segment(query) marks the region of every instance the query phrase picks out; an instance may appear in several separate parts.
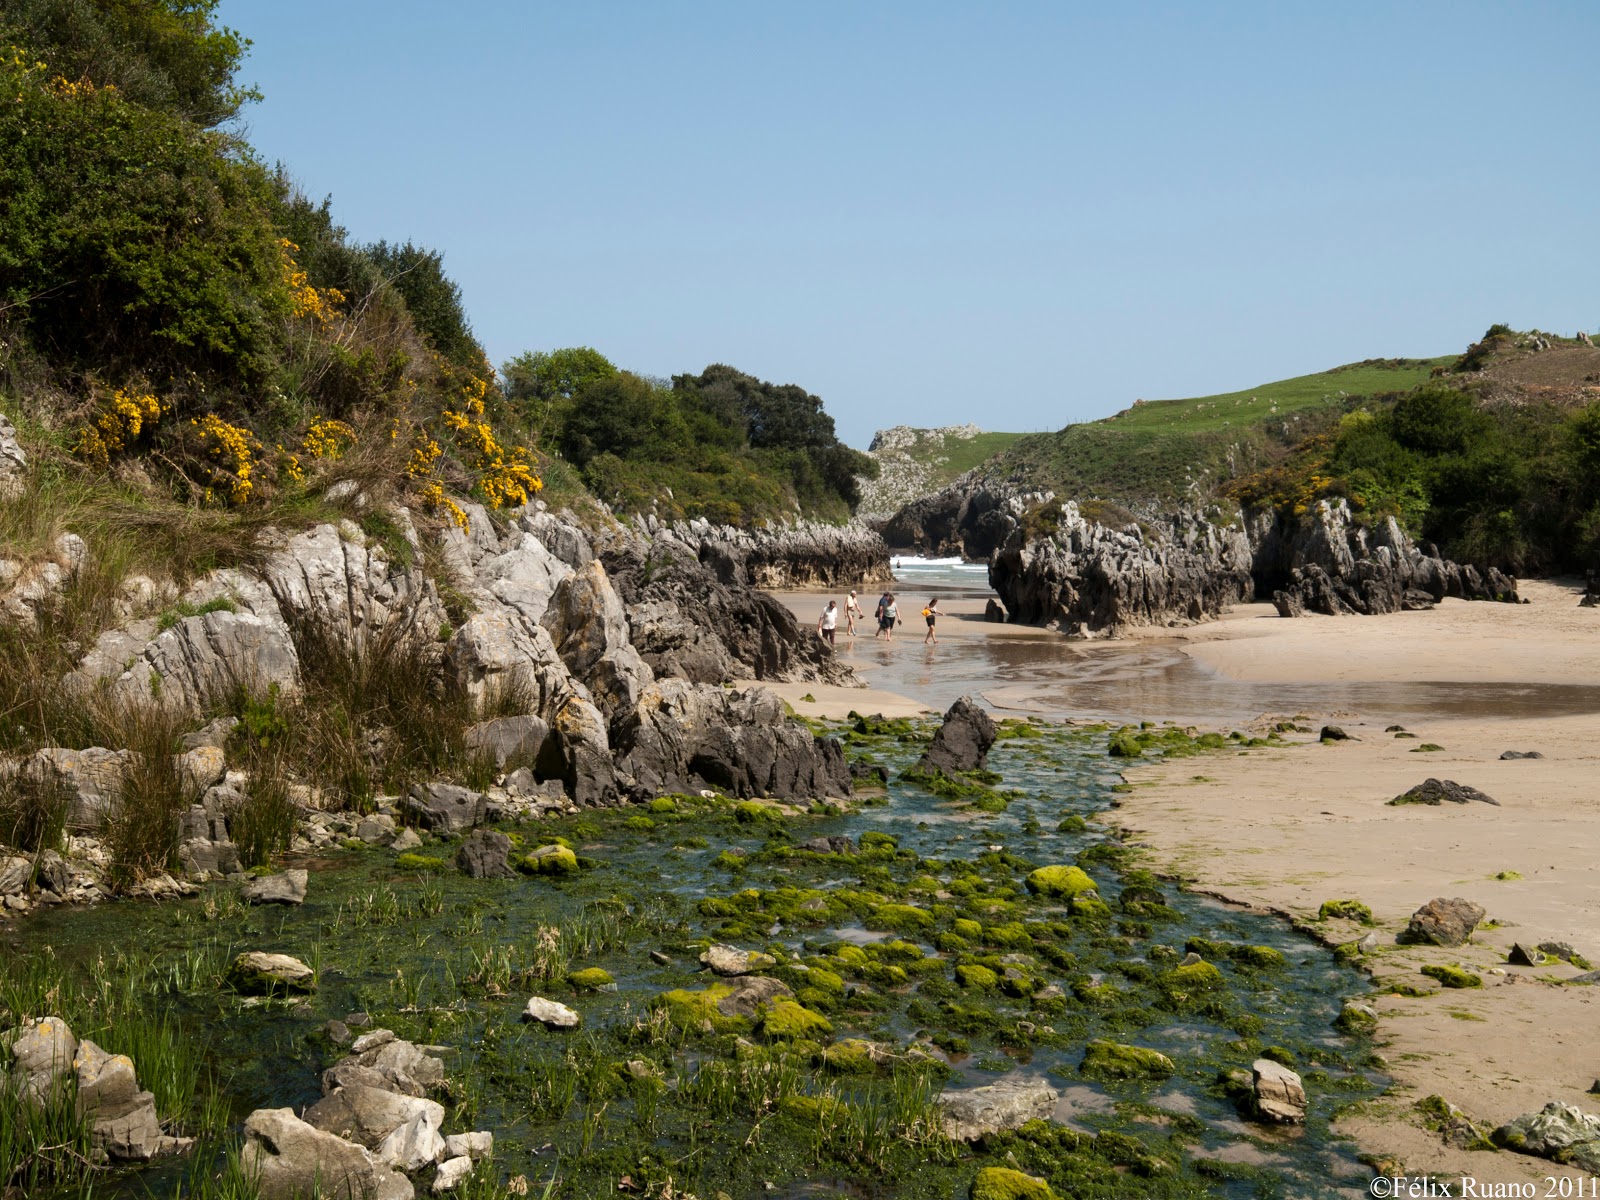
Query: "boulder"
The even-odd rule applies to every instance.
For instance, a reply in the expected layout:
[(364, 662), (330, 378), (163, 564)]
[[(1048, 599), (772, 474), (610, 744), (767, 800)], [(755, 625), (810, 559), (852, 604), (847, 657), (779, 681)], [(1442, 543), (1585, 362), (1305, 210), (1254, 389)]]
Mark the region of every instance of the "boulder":
[(1324, 725), (1321, 730), (1319, 736), (1320, 740), (1326, 742), (1353, 740), (1350, 735), (1339, 726), (1333, 725)]
[(1600, 1174), (1600, 1117), (1573, 1106), (1552, 1101), (1537, 1112), (1525, 1114), (1496, 1129), (1490, 1136), (1494, 1144), (1503, 1148), (1555, 1160), (1593, 1174)]
[(929, 746), (917, 764), (918, 769), (952, 774), (981, 770), (986, 766), (988, 753), (997, 736), (997, 726), (973, 696), (963, 696), (952, 705)]
[(446, 1136), (446, 1153), (448, 1158), (467, 1157), (474, 1161), (492, 1158), (494, 1138), (492, 1131), (476, 1131)]
[(1413, 943), (1422, 943), (1450, 947), (1462, 945), (1487, 913), (1483, 907), (1462, 898), (1449, 899), (1435, 898), (1417, 910), (1412, 916), (1402, 940)]
[(81, 1041), (73, 1064), (77, 1081), (76, 1108), (79, 1115), (92, 1117), (91, 1148), (112, 1160), (141, 1162), (185, 1149), (191, 1142), (164, 1136), (152, 1093), (139, 1088), (133, 1063), (126, 1055), (109, 1055), (90, 1040)]
[(524, 1014), (524, 1020), (540, 1023), (551, 1030), (568, 1030), (577, 1028), (581, 1021), (581, 1016), (578, 1012), (563, 1004), (536, 996), (528, 1001)]
[(304, 869), (291, 869), (279, 873), (251, 878), (240, 889), (240, 898), (252, 905), (272, 904), (295, 905), (303, 903), (306, 897), (308, 878), (308, 871)]
[(473, 1161), (469, 1156), (462, 1156), (451, 1157), (440, 1163), (431, 1186), (432, 1195), (441, 1195), (453, 1190), (472, 1175)]
[(1498, 757), (1502, 760), (1524, 760), (1541, 759), (1545, 756), (1540, 751), (1517, 751), (1509, 750), (1504, 752)]
[(690, 682), (719, 684), (732, 679), (734, 662), (721, 640), (686, 616), (676, 603), (669, 601), (652, 601), (633, 605), (627, 613), (632, 643), (656, 678), (679, 678)]
[(774, 967), (777, 961), (771, 956), (761, 952), (745, 951), (723, 944), (712, 944), (699, 958), (700, 963), (718, 975), (730, 977), (750, 975), (758, 971)]
[(1050, 1118), (1059, 1097), (1057, 1091), (1042, 1079), (1027, 1080), (1004, 1080), (991, 1085), (942, 1093), (937, 1099), (942, 1116), (945, 1134), (953, 1141), (974, 1142), (986, 1136), (1019, 1128), (1029, 1120)]
[(255, 1110), (247, 1119), (240, 1166), (257, 1179), (261, 1200), (290, 1200), (314, 1194), (359, 1196), (366, 1200), (415, 1200), (411, 1182), (383, 1163), (368, 1149), (316, 1128), (295, 1116), (292, 1108)]
[(1306, 1118), (1307, 1100), (1301, 1077), (1293, 1070), (1271, 1059), (1261, 1058), (1252, 1064), (1255, 1115), (1264, 1121), (1281, 1124), (1303, 1124)]
[(29, 858), (18, 856), (0, 857), (0, 897), (11, 896), (19, 896), (25, 894), (33, 875), (33, 864)]
[(1474, 801), (1496, 806), (1500, 803), (1478, 789), (1449, 780), (1429, 779), (1387, 802), (1392, 805), (1407, 805), (1414, 804), (1438, 806), (1444, 803), (1466, 804)]
[(288, 955), (254, 951), (241, 953), (233, 961), (227, 973), (228, 982), (239, 992), (247, 994), (271, 994), (291, 992), (309, 992), (315, 990), (315, 974), (311, 967)]
[(373, 1030), (352, 1043), (352, 1053), (323, 1073), (324, 1092), (331, 1093), (335, 1088), (361, 1085), (399, 1093), (407, 1096), (422, 1097), (444, 1083), (444, 1063), (409, 1041), (398, 1038), (389, 1030)]
[(179, 775), (185, 785), (195, 793), (202, 793), (211, 787), (223, 781), (227, 770), (225, 755), (222, 748), (206, 745), (182, 752), (176, 759)]
[(835, 835), (813, 838), (801, 844), (798, 848), (815, 854), (855, 854), (858, 848), (854, 840), (846, 836)]
[(39, 1104), (45, 1103), (62, 1087), (73, 1070), (78, 1047), (77, 1040), (65, 1022), (56, 1017), (48, 1016), (29, 1021), (1, 1036), (9, 1042), (12, 1081), (20, 1098)]
[(471, 878), (510, 878), (516, 874), (509, 862), (509, 856), (512, 845), (511, 839), (505, 834), (491, 830), (479, 829), (470, 834), (458, 849), (455, 858), (456, 866)]
[(752, 1018), (761, 1010), (779, 999), (793, 999), (793, 991), (781, 981), (764, 976), (744, 976), (737, 979), (731, 990), (717, 999), (716, 1006), (721, 1016)]
[(530, 764), (536, 762), (549, 730), (549, 724), (534, 714), (525, 714), (482, 721), (469, 727), (464, 734), (464, 746), (470, 754), (484, 757), (493, 762), (496, 770), (502, 771), (512, 764)]
[(1545, 961), (1545, 955), (1540, 950), (1527, 948), (1520, 943), (1513, 943), (1507, 957), (1507, 962), (1512, 965), (1531, 967), (1542, 965)]
[(640, 690), (653, 681), (653, 673), (631, 644), (627, 617), (623, 605), (599, 560), (592, 560), (560, 582), (541, 621), (569, 672), (586, 686), (602, 712), (610, 719), (636, 705)]
[(414, 784), (400, 806), (421, 827), (434, 833), (457, 834), (471, 829), (484, 821), (486, 814), (486, 799), (483, 794), (462, 786), (440, 782)]
[(1009, 619), (1009, 615), (1004, 604), (995, 597), (989, 597), (985, 604), (984, 619), (992, 623), (1004, 623)]
[(68, 802), (67, 823), (70, 828), (91, 833), (102, 828), (120, 800), (124, 778), (134, 764), (133, 752), (126, 750), (112, 750), (98, 747), (76, 750), (50, 747), (41, 749), (20, 764), (20, 777), (32, 786), (58, 789)]

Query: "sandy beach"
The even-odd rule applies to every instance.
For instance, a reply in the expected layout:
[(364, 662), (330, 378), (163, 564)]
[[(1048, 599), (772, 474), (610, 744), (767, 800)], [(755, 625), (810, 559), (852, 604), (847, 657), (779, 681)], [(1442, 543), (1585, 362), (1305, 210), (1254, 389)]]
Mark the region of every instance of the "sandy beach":
[[(1562, 941), (1600, 966), (1600, 690), (1600, 611), (1580, 608), (1572, 585), (1532, 581), (1520, 606), (1447, 601), (1432, 611), (1373, 617), (1279, 619), (1269, 605), (1245, 605), (1206, 625), (1142, 631), (1118, 642), (1069, 643), (1055, 633), (985, 623), (979, 598), (951, 598), (936, 648), (925, 648), (909, 620), (892, 650), (866, 636), (840, 646), (873, 687), (861, 689), (784, 685), (777, 690), (807, 716), (936, 711), (954, 688), (976, 690), (1001, 711), (1176, 719), (1205, 728), (1254, 728), (1295, 716), (1311, 730), (1284, 746), (1132, 766), (1113, 821), (1146, 850), (1152, 866), (1230, 902), (1286, 915), (1329, 943), (1352, 940), (1366, 931), (1350, 922), (1314, 922), (1322, 900), (1355, 897), (1371, 907), (1382, 945), (1365, 962), (1379, 985), (1408, 984), (1432, 994), (1378, 998), (1377, 1047), (1395, 1084), (1384, 1098), (1349, 1117), (1342, 1126), (1373, 1159), (1419, 1171), (1514, 1183), (1575, 1174), (1541, 1158), (1453, 1148), (1424, 1126), (1414, 1102), (1439, 1094), (1487, 1130), (1556, 1099), (1600, 1112), (1590, 1090), (1600, 1072), (1600, 991), (1562, 983), (1580, 970), (1558, 961), (1527, 969), (1505, 964), (1511, 944)], [(1492, 923), (1459, 949), (1395, 945), (1412, 912), (1432, 898), (1461, 896), (1484, 906)], [(1486, 791), (1498, 804), (1391, 807), (1385, 802), (1431, 776)], [(1418, 970), (1428, 963), (1458, 964), (1483, 978), (1482, 989), (1441, 989)], [(783, 596), (803, 622), (814, 622), (819, 596)], [(1343, 726), (1352, 740), (1323, 745), (1315, 735), (1325, 721)], [(1035, 678), (1008, 680), (1012, 661), (1031, 660)], [(1538, 751), (1542, 758), (1501, 760), (1507, 750)], [(1396, 723), (1414, 738), (1385, 732)]]

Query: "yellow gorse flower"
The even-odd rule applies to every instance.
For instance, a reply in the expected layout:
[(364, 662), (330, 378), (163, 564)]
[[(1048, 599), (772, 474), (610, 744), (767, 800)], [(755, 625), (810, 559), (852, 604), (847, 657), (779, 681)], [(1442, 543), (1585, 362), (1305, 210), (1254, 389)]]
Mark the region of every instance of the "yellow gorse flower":
[(93, 423), (78, 430), (72, 451), (77, 457), (103, 470), (107, 468), (111, 457), (130, 448), (141, 436), (157, 424), (163, 412), (170, 408), (170, 404), (165, 405), (153, 394), (120, 389), (113, 393)]
[(285, 238), (279, 238), (279, 245), (283, 260), (283, 280), (290, 294), (291, 312), (295, 318), (309, 318), (320, 324), (325, 324), (340, 315), (339, 308), (347, 299), (339, 289), (331, 288), (318, 289), (311, 285), (307, 274), (299, 265), (294, 256), (300, 249), (298, 245)]
[(229, 502), (236, 505), (247, 503), (254, 490), (255, 453), (260, 450), (260, 444), (248, 429), (232, 425), (213, 414), (207, 414), (203, 419), (191, 420), (190, 425), (197, 429), (199, 439), (211, 462), (212, 486), (206, 489), (204, 495), (207, 501), (213, 500), (217, 489), (225, 490)]
[(314, 458), (336, 460), (357, 440), (354, 429), (345, 422), (333, 418), (315, 417), (311, 422), (303, 439), (304, 452)]

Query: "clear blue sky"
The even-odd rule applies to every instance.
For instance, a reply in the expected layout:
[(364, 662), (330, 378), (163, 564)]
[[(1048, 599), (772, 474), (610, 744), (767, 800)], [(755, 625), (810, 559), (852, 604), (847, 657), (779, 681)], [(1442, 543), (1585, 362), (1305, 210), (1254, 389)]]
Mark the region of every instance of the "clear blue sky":
[(820, 394), (846, 440), (862, 446), (877, 426), (975, 422), (987, 428), (1036, 430), (1105, 415), (1134, 400), (1229, 390), (1366, 357), (1457, 352), (1495, 321), (1564, 332), (1600, 326), (1597, 238), (1600, 4), (1082, 4), (440, 3), (409, 0), (223, 0), (221, 18), (255, 41), (243, 75), (266, 93), (246, 118), (258, 151), (287, 165), (362, 240), (410, 238), (439, 249), (496, 364), (523, 350), (590, 344), (624, 367), (662, 376), (721, 362)]

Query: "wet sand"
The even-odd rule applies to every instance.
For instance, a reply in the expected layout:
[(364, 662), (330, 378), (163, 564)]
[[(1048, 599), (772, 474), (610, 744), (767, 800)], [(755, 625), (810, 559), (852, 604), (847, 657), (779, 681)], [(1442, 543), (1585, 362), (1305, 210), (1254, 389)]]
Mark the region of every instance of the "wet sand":
[[(1259, 728), (1268, 717), (1303, 716), (1308, 726), (1335, 720), (1358, 740), (1324, 746), (1309, 735), (1284, 748), (1202, 756), (1131, 768), (1115, 821), (1146, 848), (1153, 865), (1227, 900), (1309, 922), (1324, 899), (1355, 897), (1372, 907), (1384, 945), (1369, 963), (1377, 980), (1435, 987), (1417, 968), (1427, 963), (1457, 963), (1481, 975), (1485, 987), (1379, 1000), (1378, 1048), (1395, 1082), (1390, 1094), (1343, 1125), (1367, 1152), (1421, 1170), (1509, 1182), (1577, 1175), (1544, 1159), (1455, 1149), (1421, 1125), (1412, 1104), (1434, 1093), (1461, 1107), (1486, 1130), (1555, 1099), (1600, 1113), (1600, 1098), (1586, 1094), (1600, 1074), (1600, 989), (1560, 983), (1579, 972), (1564, 963), (1517, 969), (1504, 963), (1511, 942), (1567, 941), (1600, 966), (1600, 610), (1581, 609), (1569, 584), (1526, 584), (1527, 606), (1446, 602), (1432, 612), (1283, 621), (1267, 606), (1243, 606), (1216, 623), (1143, 632), (1128, 640), (1075, 642), (1047, 632), (986, 623), (980, 589), (954, 589), (941, 600), (940, 646), (926, 648), (910, 617), (893, 643), (841, 637), (840, 656), (855, 665), (872, 690), (813, 689), (815, 716), (919, 706), (940, 710), (958, 695), (975, 691), (997, 710), (1081, 719), (1170, 719), (1207, 728)], [(1500, 923), (1457, 950), (1399, 947), (1393, 940), (1416, 908), (1435, 896), (1471, 898)], [(1390, 807), (1385, 801), (1430, 776), (1471, 784), (1499, 800), (1499, 806)], [(826, 597), (784, 596), (803, 621), (813, 624)], [(1351, 940), (1363, 930), (1344, 924), (1316, 931), (1329, 941)], [(1501, 761), (1504, 750), (1538, 750), (1542, 759)], [(1383, 730), (1402, 723), (1417, 738), (1397, 738)]]

